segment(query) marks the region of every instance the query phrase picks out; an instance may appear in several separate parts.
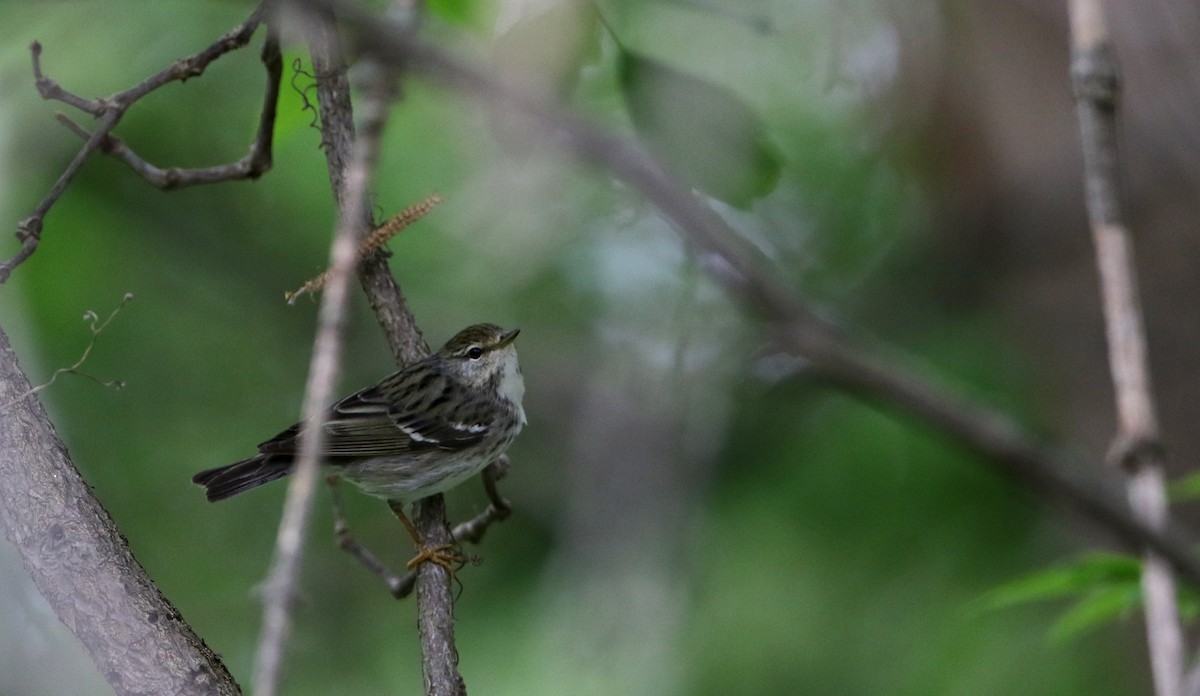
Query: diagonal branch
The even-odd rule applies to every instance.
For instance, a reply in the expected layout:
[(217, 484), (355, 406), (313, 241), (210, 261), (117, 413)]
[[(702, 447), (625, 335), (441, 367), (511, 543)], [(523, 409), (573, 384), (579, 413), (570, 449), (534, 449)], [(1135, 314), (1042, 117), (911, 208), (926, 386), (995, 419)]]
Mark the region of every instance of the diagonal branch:
[(207, 66), (222, 55), (246, 45), (263, 20), (265, 9), (261, 3), (248, 18), (202, 51), (179, 60), (127, 90), (102, 99), (88, 99), (67, 91), (44, 73), (41, 64), (42, 46), (36, 41), (30, 46), (35, 84), (43, 99), (60, 101), (101, 120), (91, 134), (61, 114), (58, 120), (84, 139), (85, 143), (31, 214), (20, 222), (15, 233), (22, 246), (15, 256), (0, 265), (0, 283), (5, 283), (14, 269), (30, 257), (37, 248), (43, 230), (45, 217), (90, 156), (97, 151), (113, 154), (153, 185), (166, 189), (244, 178), (257, 178), (272, 165), (272, 139), (282, 68), (277, 34), (271, 28), (261, 56), (268, 72), (268, 82), (256, 138), (248, 155), (234, 163), (199, 169), (161, 169), (145, 161), (111, 133), (129, 108), (147, 94), (173, 81), (183, 81), (202, 74)]
[[(1166, 528), (1168, 519), (1164, 466), (1166, 457), (1161, 443), (1146, 351), (1146, 340), (1138, 291), (1131, 235), (1123, 223), (1120, 208), (1116, 124), (1115, 120), (1118, 91), (1117, 71), (1103, 9), (1097, 0), (1072, 0), (1068, 3), (1072, 46), (1072, 72), (1083, 151), (1086, 203), (1095, 248), (1107, 334), (1110, 366), (1116, 399), (1118, 432), (1109, 457), (1125, 471), (1129, 502), (1135, 518), (1154, 530)], [(1155, 688), (1157, 696), (1180, 696), (1183, 692), (1184, 650), (1175, 583), (1169, 564), (1157, 553), (1147, 548), (1142, 573), (1142, 591), (1146, 612), (1146, 629)]]
[(1132, 548), (1152, 547), (1182, 573), (1200, 583), (1200, 560), (1169, 527), (1156, 528), (1133, 516), (1108, 479), (1078, 474), (1077, 463), (1060, 451), (1041, 444), (1005, 414), (946, 389), (924, 375), (905, 368), (905, 360), (855, 339), (805, 305), (771, 268), (767, 260), (739, 243), (736, 233), (722, 219), (681, 188), (636, 146), (575, 116), (527, 94), (492, 75), (402, 31), (396, 24), (366, 14), (348, 4), (329, 0), (309, 0), (313, 5), (335, 6), (352, 32), (359, 50), (375, 59), (422, 74), (483, 102), (548, 137), (580, 161), (606, 169), (651, 200), (685, 237), (697, 246), (707, 271), (752, 312), (762, 317), (783, 347), (803, 358), (842, 387), (925, 420), (962, 445), (987, 457), (987, 461), (1004, 473), (1017, 477), (1039, 493), (1068, 502), (1090, 516)]
[(154, 693), (200, 696), (240, 694), (240, 690), (221, 661), (192, 630), (180, 613), (157, 588), (134, 556), (127, 541), (76, 468), (39, 399), (24, 397), (32, 390), (4, 333), (0, 328), (0, 401), (8, 404), (0, 414), (0, 527), (21, 555), (25, 569), (58, 618), (72, 631), (116, 694), (126, 696)]

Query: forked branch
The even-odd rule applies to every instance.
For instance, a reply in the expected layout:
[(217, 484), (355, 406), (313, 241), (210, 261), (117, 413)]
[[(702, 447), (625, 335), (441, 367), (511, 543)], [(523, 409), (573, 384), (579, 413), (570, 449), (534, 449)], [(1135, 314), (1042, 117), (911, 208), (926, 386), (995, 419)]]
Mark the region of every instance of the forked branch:
[(44, 72), (41, 62), (42, 46), (36, 41), (30, 46), (35, 84), (43, 99), (60, 101), (100, 120), (92, 133), (61, 113), (57, 119), (84, 140), (84, 144), (31, 214), (19, 222), (15, 235), (22, 246), (16, 255), (0, 265), (0, 283), (6, 282), (13, 270), (33, 254), (41, 238), (45, 217), (90, 156), (98, 151), (117, 157), (154, 186), (165, 189), (245, 178), (256, 178), (272, 166), (272, 143), (282, 66), (278, 37), (271, 26), (261, 54), (268, 76), (257, 134), (248, 154), (234, 163), (196, 169), (160, 168), (143, 160), (126, 143), (110, 134), (129, 108), (140, 99), (155, 90), (174, 81), (182, 81), (201, 75), (207, 66), (222, 55), (245, 46), (264, 19), (265, 9), (261, 3), (247, 19), (198, 53), (181, 59), (126, 90), (102, 99), (87, 99), (66, 90)]

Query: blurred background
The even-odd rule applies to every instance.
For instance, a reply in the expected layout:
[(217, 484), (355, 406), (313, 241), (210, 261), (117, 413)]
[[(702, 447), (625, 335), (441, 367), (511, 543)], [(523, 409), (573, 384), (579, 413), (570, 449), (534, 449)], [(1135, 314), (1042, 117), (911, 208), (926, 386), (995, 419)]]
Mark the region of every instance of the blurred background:
[[(484, 560), (462, 571), (457, 623), (462, 673), (471, 691), (490, 694), (1124, 694), (1150, 691), (1141, 622), (1136, 612), (1060, 641), (1051, 636), (1065, 601), (980, 612), (980, 598), (1001, 583), (1111, 541), (1087, 521), (1047, 504), (912, 418), (839, 393), (764, 342), (755, 319), (731, 302), (652, 207), (611, 178), (566, 162), (543, 134), (518, 133), (470, 100), (410, 79), (390, 121), (374, 198), (380, 218), (438, 191), (447, 202), (391, 242), (393, 268), (431, 345), (476, 321), (518, 326), (530, 425), (511, 450), (514, 465), (502, 485), (516, 512), (471, 550)], [(1063, 3), (1028, 0), (535, 2), (431, 1), (425, 30), (431, 41), (509, 72), (612, 129), (644, 138), (814, 304), (865, 338), (898, 346), (928, 375), (997, 406), (1098, 468), (1114, 428), (1096, 281), (1083, 209)], [(197, 470), (238, 460), (298, 417), (317, 303), (282, 299), (325, 267), (334, 212), (313, 115), (301, 107), (311, 80), (291, 67), (304, 45), (290, 42), (286, 54), (273, 170), (260, 179), (161, 193), (111, 158), (94, 157), (47, 217), (42, 245), (0, 290), (0, 317), (33, 384), (75, 361), (90, 339), (84, 311), (107, 315), (127, 292), (136, 297), (103, 333), (82, 371), (127, 384), (120, 391), (68, 374), (41, 395), (74, 459), (154, 580), (244, 685), (248, 685), (260, 615), (257, 590), (268, 565), (285, 486), (273, 485), (213, 506), (189, 480)], [(1113, 0), (1109, 5), (1125, 80), (1122, 125), (1129, 223), (1136, 233), (1152, 360), (1167, 445), (1180, 474), (1195, 461), (1200, 367), (1197, 179), (1198, 9), (1195, 3)], [(246, 2), (0, 2), (0, 220), (9, 232), (32, 210), (81, 145), (34, 90), (27, 45), (40, 40), (46, 74), (85, 97), (113, 94), (210, 43), (249, 14)], [(321, 495), (312, 525), (286, 688), (291, 694), (415, 694), (421, 683), (413, 601), (398, 602), (334, 544), (327, 496)], [(242, 157), (253, 136), (265, 76), (257, 57), (262, 33), (249, 48), (217, 60), (203, 76), (158, 90), (131, 109), (115, 133), (159, 166), (208, 166)], [(0, 694), (104, 694), (108, 687), (29, 583), (10, 544), (0, 554)], [(394, 368), (364, 298), (355, 295), (342, 394), (372, 383)], [(352, 528), (395, 568), (412, 555), (411, 543), (379, 500), (347, 494)], [(458, 520), (487, 505), (473, 481), (447, 496)], [(711, 113), (728, 114), (749, 138), (701, 137)], [(702, 129), (679, 138), (662, 132), (696, 121)], [(5, 231), (0, 256), (10, 258), (18, 244)], [(686, 159), (716, 142), (712, 160)]]

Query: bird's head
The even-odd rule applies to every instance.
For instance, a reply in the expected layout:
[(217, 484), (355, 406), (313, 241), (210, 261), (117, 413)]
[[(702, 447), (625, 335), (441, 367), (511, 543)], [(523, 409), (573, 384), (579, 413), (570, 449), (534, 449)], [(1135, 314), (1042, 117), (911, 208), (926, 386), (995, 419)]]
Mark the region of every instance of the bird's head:
[(482, 389), (491, 387), (498, 390), (499, 394), (519, 405), (525, 392), (514, 342), (520, 329), (506, 330), (494, 324), (483, 323), (467, 327), (454, 336), (436, 354), (470, 386)]

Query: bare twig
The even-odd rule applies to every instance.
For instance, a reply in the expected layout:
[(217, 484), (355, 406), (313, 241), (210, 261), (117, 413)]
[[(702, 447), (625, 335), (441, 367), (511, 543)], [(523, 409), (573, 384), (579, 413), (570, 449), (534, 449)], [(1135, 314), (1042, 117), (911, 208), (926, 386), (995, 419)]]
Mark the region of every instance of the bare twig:
[(102, 386), (120, 389), (124, 387), (124, 383), (119, 380), (102, 380), (86, 374), (79, 371), (88, 358), (100, 335), (116, 316), (133, 298), (132, 293), (126, 293), (118, 306), (114, 308), (104, 320), (100, 321), (99, 316), (92, 310), (86, 311), (83, 316), (84, 320), (89, 322), (90, 339), (78, 360), (70, 366), (56, 369), (47, 382), (34, 387), (18, 395), (12, 400), (0, 406), (0, 415), (21, 401), (50, 387), (54, 384), (58, 377), (64, 374), (75, 374), (84, 376), (96, 382)]
[[(1168, 517), (1164, 469), (1165, 459), (1160, 436), (1146, 353), (1145, 337), (1131, 239), (1120, 212), (1117, 143), (1115, 118), (1118, 92), (1117, 71), (1103, 9), (1097, 0), (1072, 0), (1068, 3), (1072, 45), (1072, 73), (1084, 158), (1086, 202), (1095, 247), (1109, 348), (1109, 360), (1116, 399), (1118, 432), (1109, 457), (1126, 472), (1129, 502), (1135, 517), (1152, 529), (1165, 529)], [(1146, 551), (1142, 580), (1148, 642), (1157, 696), (1181, 696), (1183, 687), (1184, 651), (1175, 584), (1169, 565), (1157, 552)]]
[[(164, 190), (168, 190), (240, 179), (255, 179), (271, 168), (274, 126), (282, 73), (282, 62), (277, 31), (268, 24), (268, 34), (262, 50), (262, 60), (267, 70), (268, 77), (259, 124), (255, 139), (246, 155), (232, 163), (196, 168), (161, 168), (141, 158), (122, 139), (107, 133), (100, 142), (99, 150), (122, 161), (150, 184)], [(86, 140), (92, 135), (64, 114), (55, 115), (61, 123)]]
[(496, 484), (507, 472), (511, 463), (507, 454), (500, 456), (497, 460), (484, 469), (481, 475), (490, 503), (484, 511), (472, 518), (456, 525), (452, 531), (452, 536), (456, 542), (466, 541), (477, 544), (481, 542), (485, 533), (492, 523), (506, 519), (510, 516), (512, 510), (511, 503), (499, 494)]
[[(419, 202), (406, 208), (378, 227), (360, 243), (356, 256), (360, 261), (376, 253), (393, 237), (408, 226), (424, 217), (442, 200), (438, 194), (431, 194)], [(308, 281), (300, 288), (294, 292), (285, 292), (285, 299), (288, 304), (294, 304), (295, 300), (305, 294), (313, 293), (321, 289), (326, 281), (328, 270)]]
[(276, 544), (275, 555), (266, 585), (264, 615), (256, 659), (254, 692), (263, 696), (273, 696), (278, 690), (287, 639), (290, 631), (291, 611), (314, 492), (319, 478), (320, 455), (326, 433), (321, 425), (326, 406), (332, 400), (340, 367), (343, 328), (345, 324), (350, 277), (358, 260), (356, 250), (368, 227), (369, 211), (366, 204), (369, 178), (377, 161), (383, 125), (386, 121), (390, 90), (385, 87), (377, 87), (366, 94), (366, 120), (373, 123), (358, 139), (345, 174), (345, 200), (331, 252), (331, 261), (318, 319), (319, 323), (304, 404), (299, 453), (292, 471)]
[(88, 158), (98, 150), (116, 156), (153, 184), (166, 189), (240, 178), (255, 178), (271, 167), (271, 147), (276, 105), (282, 69), (277, 36), (271, 31), (264, 46), (262, 58), (268, 73), (268, 83), (257, 136), (248, 155), (233, 164), (197, 169), (160, 169), (142, 160), (120, 140), (110, 135), (125, 113), (135, 102), (163, 85), (201, 75), (207, 66), (222, 55), (246, 45), (263, 20), (265, 9), (261, 3), (248, 18), (202, 51), (179, 60), (127, 90), (102, 99), (86, 99), (64, 89), (55, 81), (44, 74), (41, 64), (42, 46), (36, 41), (30, 46), (35, 84), (43, 99), (60, 101), (100, 119), (94, 132), (89, 133), (63, 116), (58, 119), (83, 138), (85, 143), (31, 214), (19, 223), (15, 234), (22, 247), (14, 257), (0, 265), (0, 283), (5, 283), (13, 270), (33, 254), (40, 240), (46, 215)]
[(335, 534), (342, 549), (358, 560), (366, 568), (382, 580), (396, 599), (406, 598), (411, 593), (415, 585), (416, 573), (410, 572), (400, 578), (354, 537), (345, 518), (342, 504), (338, 478), (334, 475), (327, 478), (330, 488), (335, 527)]
[(631, 143), (508, 85), (490, 74), (404, 32), (401, 27), (335, 0), (308, 0), (313, 5), (338, 8), (360, 51), (388, 64), (405, 67), (465, 93), (526, 123), (535, 132), (546, 134), (581, 161), (603, 167), (648, 197), (699, 250), (706, 270), (735, 296), (769, 323), (781, 346), (801, 357), (842, 387), (888, 404), (929, 422), (963, 445), (982, 454), (1001, 471), (1021, 479), (1039, 493), (1069, 502), (1114, 533), (1124, 543), (1134, 548), (1151, 547), (1193, 580), (1200, 582), (1200, 560), (1170, 528), (1158, 529), (1133, 516), (1108, 479), (1078, 474), (1075, 462), (1059, 451), (1044, 446), (1003, 413), (949, 391), (924, 376), (904, 368), (906, 360), (856, 340), (801, 302), (795, 292), (779, 279), (765, 259), (741, 243), (730, 226), (671, 180), (653, 160)]

